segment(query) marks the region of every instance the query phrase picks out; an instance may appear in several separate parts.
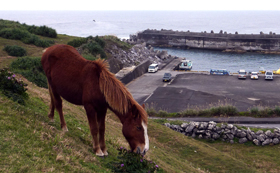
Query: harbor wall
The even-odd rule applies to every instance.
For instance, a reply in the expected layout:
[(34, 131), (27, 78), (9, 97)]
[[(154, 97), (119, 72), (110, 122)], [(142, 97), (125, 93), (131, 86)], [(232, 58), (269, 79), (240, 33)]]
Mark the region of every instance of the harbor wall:
[(149, 29), (130, 36), (130, 42), (145, 42), (149, 45), (156, 47), (172, 47), (188, 49), (200, 49), (217, 50), (227, 52), (253, 52), (273, 54), (280, 54), (280, 35), (271, 32), (267, 34), (260, 32), (260, 34), (238, 34), (237, 32), (233, 34), (221, 31), (218, 33), (214, 33), (212, 30), (210, 33), (204, 32), (193, 32), (187, 31), (187, 32), (167, 30), (149, 30)]

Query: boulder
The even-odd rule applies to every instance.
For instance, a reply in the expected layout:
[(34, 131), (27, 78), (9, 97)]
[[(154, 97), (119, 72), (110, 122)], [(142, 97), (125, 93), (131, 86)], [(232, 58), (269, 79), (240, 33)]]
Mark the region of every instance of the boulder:
[(254, 139), (253, 142), (254, 144), (258, 146), (262, 144), (261, 143), (258, 139)]
[(248, 141), (246, 137), (241, 138), (239, 139), (239, 143), (242, 144)]
[(279, 144), (279, 139), (277, 138), (273, 138), (273, 142), (272, 140), (273, 144)]
[(264, 145), (270, 145), (268, 144), (272, 143), (272, 139), (268, 138), (261, 144)]

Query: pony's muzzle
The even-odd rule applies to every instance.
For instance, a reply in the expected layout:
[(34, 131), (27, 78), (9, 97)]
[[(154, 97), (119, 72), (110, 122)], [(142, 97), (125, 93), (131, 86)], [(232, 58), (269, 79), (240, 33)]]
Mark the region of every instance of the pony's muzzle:
[(138, 154), (145, 155), (147, 153), (148, 149), (144, 149), (142, 153), (140, 147), (137, 147), (136, 153)]

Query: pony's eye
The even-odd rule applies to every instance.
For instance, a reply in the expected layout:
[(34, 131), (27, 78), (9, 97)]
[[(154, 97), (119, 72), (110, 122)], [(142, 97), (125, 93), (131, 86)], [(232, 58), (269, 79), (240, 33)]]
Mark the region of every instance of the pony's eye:
[(141, 130), (141, 127), (139, 126), (137, 126), (137, 130)]

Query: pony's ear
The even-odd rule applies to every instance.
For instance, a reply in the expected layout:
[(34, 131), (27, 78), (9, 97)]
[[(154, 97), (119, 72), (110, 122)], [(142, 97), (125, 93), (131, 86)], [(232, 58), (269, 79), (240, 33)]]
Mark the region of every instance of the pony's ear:
[(136, 106), (136, 105), (133, 104), (132, 109), (132, 114), (136, 117), (137, 117), (139, 112)]
[(142, 106), (145, 110), (145, 104), (143, 102)]

